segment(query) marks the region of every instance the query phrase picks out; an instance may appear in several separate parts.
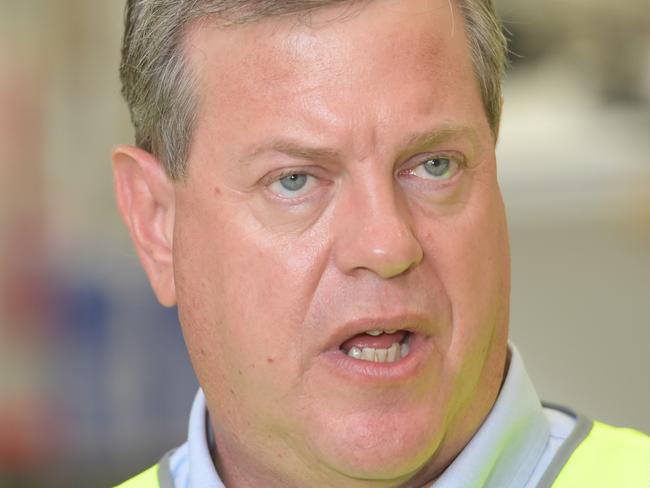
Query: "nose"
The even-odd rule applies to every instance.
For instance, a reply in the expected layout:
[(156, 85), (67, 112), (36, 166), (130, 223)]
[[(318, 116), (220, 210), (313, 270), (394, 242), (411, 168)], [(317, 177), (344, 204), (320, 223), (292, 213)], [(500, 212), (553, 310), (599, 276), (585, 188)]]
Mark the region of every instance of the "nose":
[(413, 231), (411, 212), (399, 191), (391, 184), (370, 184), (367, 180), (365, 185), (349, 189), (349, 193), (337, 209), (336, 218), (336, 230), (335, 259), (340, 269), (347, 274), (359, 269), (364, 269), (372, 272), (385, 279), (401, 275), (421, 262), (423, 257), (423, 249)]

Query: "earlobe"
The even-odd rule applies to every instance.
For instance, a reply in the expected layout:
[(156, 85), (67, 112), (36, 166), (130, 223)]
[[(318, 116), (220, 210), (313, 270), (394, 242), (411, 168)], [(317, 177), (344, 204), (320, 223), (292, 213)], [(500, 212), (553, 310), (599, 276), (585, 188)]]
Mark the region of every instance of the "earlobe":
[(130, 233), (140, 259), (155, 293), (161, 304), (165, 306), (173, 306), (176, 302), (176, 298), (173, 269), (173, 237), (175, 202), (174, 184), (166, 173), (163, 166), (153, 155), (139, 148), (128, 145), (119, 145), (113, 151), (112, 156), (115, 193), (120, 214)]

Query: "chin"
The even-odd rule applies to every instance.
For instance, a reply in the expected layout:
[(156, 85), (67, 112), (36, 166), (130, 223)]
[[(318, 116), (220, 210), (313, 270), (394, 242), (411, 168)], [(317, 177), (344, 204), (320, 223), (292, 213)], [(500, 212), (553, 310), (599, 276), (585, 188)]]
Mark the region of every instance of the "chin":
[[(345, 476), (359, 480), (392, 480), (396, 483), (402, 483), (414, 476), (432, 458), (444, 436), (443, 429), (437, 424), (430, 407), (409, 412), (403, 411), (393, 413), (379, 412), (372, 414), (356, 413), (345, 417), (337, 422), (335, 427), (331, 426), (326, 431), (329, 435), (332, 444), (319, 446), (324, 459), (329, 459), (329, 463), (332, 468)], [(335, 433), (340, 435), (335, 438), (330, 437)], [(326, 441), (321, 435), (320, 441)]]

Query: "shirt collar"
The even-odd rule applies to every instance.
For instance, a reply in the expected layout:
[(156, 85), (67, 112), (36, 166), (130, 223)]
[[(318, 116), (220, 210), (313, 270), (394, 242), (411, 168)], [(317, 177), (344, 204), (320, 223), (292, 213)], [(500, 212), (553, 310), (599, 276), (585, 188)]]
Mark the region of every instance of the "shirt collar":
[[(464, 449), (433, 484), (430, 488), (503, 488), (523, 486), (533, 472), (543, 452), (549, 437), (549, 428), (539, 399), (527, 374), (522, 360), (516, 348), (510, 344), (511, 358), (507, 374), (495, 404), (480, 428)], [(199, 390), (192, 407), (188, 435), (189, 459), (189, 487), (194, 488), (208, 486), (218, 488), (224, 487), (213, 465), (208, 444), (208, 417), (203, 391)]]
[(511, 357), (509, 367), (499, 395), (492, 409), (480, 428), (464, 449), (431, 486), (431, 488), (503, 488), (524, 486), (532, 474), (544, 450), (549, 437), (549, 427), (540, 401), (530, 379), (527, 374), (522, 360), (516, 348), (511, 343), (510, 347)]
[(189, 465), (189, 488), (200, 488), (210, 487), (219, 488), (225, 488), (217, 473), (211, 457), (208, 440), (209, 436), (209, 417), (205, 402), (205, 398), (202, 389), (199, 389), (191, 409), (188, 433)]

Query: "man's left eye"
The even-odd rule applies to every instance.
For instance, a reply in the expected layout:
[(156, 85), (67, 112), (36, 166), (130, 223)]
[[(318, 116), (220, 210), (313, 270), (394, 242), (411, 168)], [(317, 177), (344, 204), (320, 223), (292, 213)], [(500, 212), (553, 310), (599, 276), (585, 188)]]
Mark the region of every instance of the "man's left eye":
[(427, 159), (419, 165), (411, 170), (411, 173), (416, 176), (427, 179), (440, 180), (448, 180), (456, 174), (459, 168), (458, 162), (454, 158), (443, 156), (435, 156)]

